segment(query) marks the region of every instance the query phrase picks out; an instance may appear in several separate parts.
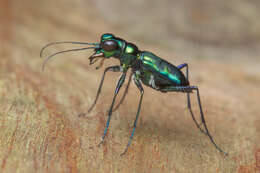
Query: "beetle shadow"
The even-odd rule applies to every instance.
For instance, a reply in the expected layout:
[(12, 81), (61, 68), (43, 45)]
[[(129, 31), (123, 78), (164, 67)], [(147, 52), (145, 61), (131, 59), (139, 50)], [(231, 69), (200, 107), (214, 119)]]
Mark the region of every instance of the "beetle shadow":
[[(167, 119), (169, 120), (157, 118), (157, 119), (152, 118), (148, 118), (144, 121), (140, 121), (137, 126), (138, 130), (137, 130), (135, 135), (139, 138), (148, 138), (159, 139), (155, 142), (157, 143), (158, 142), (162, 144), (168, 144), (179, 143), (177, 144), (183, 146), (198, 145), (202, 145), (202, 140), (207, 140), (207, 137), (202, 133), (200, 131), (196, 126), (193, 121), (191, 117), (184, 117), (177, 114), (173, 114), (174, 118)], [(176, 116), (180, 116), (178, 118), (174, 117)], [(147, 115), (148, 117), (151, 115)]]

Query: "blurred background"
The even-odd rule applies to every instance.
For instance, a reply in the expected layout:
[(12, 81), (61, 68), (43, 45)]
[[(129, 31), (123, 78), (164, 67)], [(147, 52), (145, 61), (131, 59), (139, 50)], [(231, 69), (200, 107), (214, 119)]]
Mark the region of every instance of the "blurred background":
[[(134, 0), (130, 1), (110, 0), (73, 0), (40, 1), (30, 0), (0, 0), (0, 172), (197, 172), (233, 172), (246, 173), (260, 171), (260, 116), (259, 112), (260, 62), (260, 1), (254, 0), (247, 1), (239, 0), (220, 1), (206, 0), (184, 0), (180, 1), (172, 0)], [(108, 32), (137, 45), (140, 50), (148, 50), (176, 65), (187, 62), (190, 68), (191, 83), (200, 87), (201, 96), (208, 126), (218, 145), (231, 154), (227, 158), (218, 153), (206, 137), (197, 130), (186, 108), (186, 96), (177, 93), (162, 94), (145, 87), (145, 95), (140, 119), (133, 143), (125, 157), (121, 158), (119, 156), (127, 142), (135, 115), (137, 107), (138, 90), (132, 85), (125, 103), (114, 113), (108, 137), (104, 146), (96, 147), (104, 128), (107, 110), (111, 101), (118, 74), (108, 74), (99, 102), (92, 113), (86, 115), (86, 111), (93, 101), (104, 68), (97, 71), (87, 63), (92, 51), (87, 51), (70, 53), (57, 56), (47, 64), (45, 72), (41, 72), (42, 60), (38, 54), (44, 45), (53, 41), (73, 41), (94, 42), (99, 41), (101, 35)], [(60, 50), (76, 48), (70, 45), (53, 46), (46, 51), (46, 55)], [(117, 64), (116, 60), (105, 61), (105, 66)], [(197, 103), (194, 96), (193, 103), (195, 111), (198, 115)]]
[(195, 2), (188, 0), (180, 1), (173, 1), (167, 0), (160, 2), (155, 0), (147, 1), (145, 0), (122, 2), (118, 0), (112, 0), (108, 1), (102, 0), (98, 1), (92, 0), (78, 0), (74, 2), (66, 1), (58, 1), (54, 3), (49, 1), (42, 2), (38, 1), (34, 2), (28, 0), (22, 3), (17, 1), (9, 1), (3, 0), (1, 4), (2, 8), (1, 13), (1, 20), (5, 23), (1, 27), (6, 33), (10, 33), (10, 25), (24, 24), (24, 27), (30, 24), (40, 28), (33, 28), (39, 32), (51, 30), (51, 27), (59, 27), (60, 32), (71, 31), (70, 34), (62, 35), (63, 39), (70, 38), (78, 34), (85, 40), (89, 40), (90, 35), (94, 36), (97, 33), (112, 32), (124, 38), (127, 37), (138, 43), (142, 41), (148, 44), (156, 44), (167, 49), (172, 51), (179, 56), (198, 58), (214, 58), (223, 60), (227, 59), (250, 58), (258, 58), (259, 52), (260, 26), (258, 20), (260, 16), (260, 2), (256, 0), (248, 1), (214, 1), (200, 0)]

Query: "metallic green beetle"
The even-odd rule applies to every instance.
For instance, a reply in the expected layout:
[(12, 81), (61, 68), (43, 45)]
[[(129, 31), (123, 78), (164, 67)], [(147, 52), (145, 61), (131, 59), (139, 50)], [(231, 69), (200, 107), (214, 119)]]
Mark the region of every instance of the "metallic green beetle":
[[(44, 49), (52, 45), (57, 44), (69, 43), (74, 44), (90, 45), (94, 47), (87, 47), (62, 51), (55, 53), (46, 58), (43, 64), (43, 69), (44, 69), (46, 62), (55, 55), (66, 52), (90, 49), (94, 49), (94, 53), (89, 57), (90, 65), (98, 61), (96, 60), (102, 59), (101, 64), (95, 68), (97, 69), (102, 66), (104, 60), (113, 57), (120, 61), (120, 65), (111, 66), (106, 68), (102, 77), (94, 102), (88, 111), (89, 112), (93, 109), (101, 92), (105, 76), (108, 71), (121, 72), (121, 75), (117, 84), (111, 106), (108, 112), (108, 117), (105, 129), (99, 146), (103, 143), (106, 136), (113, 110), (117, 109), (118, 107), (123, 101), (127, 93), (132, 78), (135, 84), (141, 93), (136, 116), (132, 132), (127, 145), (122, 155), (126, 153), (131, 143), (139, 116), (144, 92), (142, 84), (164, 93), (169, 92), (182, 92), (187, 93), (187, 106), (194, 122), (201, 132), (208, 136), (210, 140), (219, 151), (227, 155), (221, 148), (217, 146), (208, 130), (203, 113), (200, 98), (198, 86), (192, 86), (189, 84), (188, 73), (188, 64), (186, 63), (176, 66), (173, 65), (150, 52), (146, 51), (140, 51), (137, 46), (109, 33), (101, 35), (101, 41), (97, 43), (69, 42), (55, 42), (48, 44), (42, 48), (40, 56), (42, 56)], [(204, 127), (204, 131), (200, 126), (196, 120), (192, 111), (190, 101), (190, 94), (192, 91), (196, 91), (198, 104), (200, 109), (201, 121)], [(124, 82), (129, 69), (131, 69), (131, 73), (123, 96), (118, 105), (114, 108), (115, 101), (119, 91)], [(185, 67), (186, 69), (186, 78), (181, 69)]]

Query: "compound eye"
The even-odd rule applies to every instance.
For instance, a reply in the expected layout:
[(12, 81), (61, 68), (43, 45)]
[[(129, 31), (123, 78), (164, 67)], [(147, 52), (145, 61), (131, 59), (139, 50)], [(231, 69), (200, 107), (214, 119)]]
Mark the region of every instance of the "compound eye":
[(111, 51), (116, 50), (118, 46), (116, 42), (112, 40), (106, 40), (108, 41), (104, 41), (101, 45), (102, 49), (104, 49), (106, 51)]

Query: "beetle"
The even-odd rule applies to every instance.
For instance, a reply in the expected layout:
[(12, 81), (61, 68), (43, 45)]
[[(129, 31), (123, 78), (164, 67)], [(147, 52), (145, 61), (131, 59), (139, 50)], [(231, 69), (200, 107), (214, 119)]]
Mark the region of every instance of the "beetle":
[[(151, 52), (139, 50), (136, 45), (114, 35), (110, 33), (106, 33), (101, 36), (100, 42), (95, 43), (75, 42), (52, 42), (43, 47), (40, 54), (41, 58), (45, 49), (51, 45), (69, 43), (87, 45), (88, 47), (66, 50), (55, 53), (47, 57), (44, 62), (42, 67), (43, 71), (48, 60), (54, 56), (62, 53), (90, 49), (94, 49), (94, 53), (89, 58), (91, 66), (100, 59), (102, 59), (100, 65), (95, 68), (98, 69), (103, 65), (103, 61), (112, 57), (117, 59), (120, 61), (120, 65), (116, 65), (108, 67), (105, 69), (94, 101), (88, 111), (89, 113), (93, 109), (100, 95), (106, 73), (110, 71), (115, 72), (120, 72), (121, 74), (114, 92), (114, 94), (112, 102), (108, 112), (108, 116), (104, 132), (102, 136), (101, 141), (98, 145), (99, 146), (104, 142), (109, 126), (112, 113), (114, 109), (115, 101), (122, 86), (125, 81), (128, 70), (130, 69), (131, 73), (123, 96), (116, 108), (123, 102), (129, 87), (131, 79), (133, 80), (140, 92), (140, 97), (135, 120), (133, 126), (132, 132), (127, 145), (121, 155), (124, 155), (127, 151), (132, 141), (136, 127), (141, 108), (144, 93), (143, 84), (162, 93), (173, 92), (182, 92), (187, 94), (187, 107), (195, 124), (200, 131), (208, 137), (217, 150), (227, 155), (215, 142), (207, 127), (202, 108), (198, 86), (189, 85), (189, 75), (188, 64), (185, 63), (175, 66)], [(194, 90), (197, 96), (197, 100), (200, 112), (201, 122), (203, 125), (204, 129), (199, 125), (194, 116), (191, 106), (190, 99), (190, 95)], [(186, 68), (186, 75), (180, 70)]]

